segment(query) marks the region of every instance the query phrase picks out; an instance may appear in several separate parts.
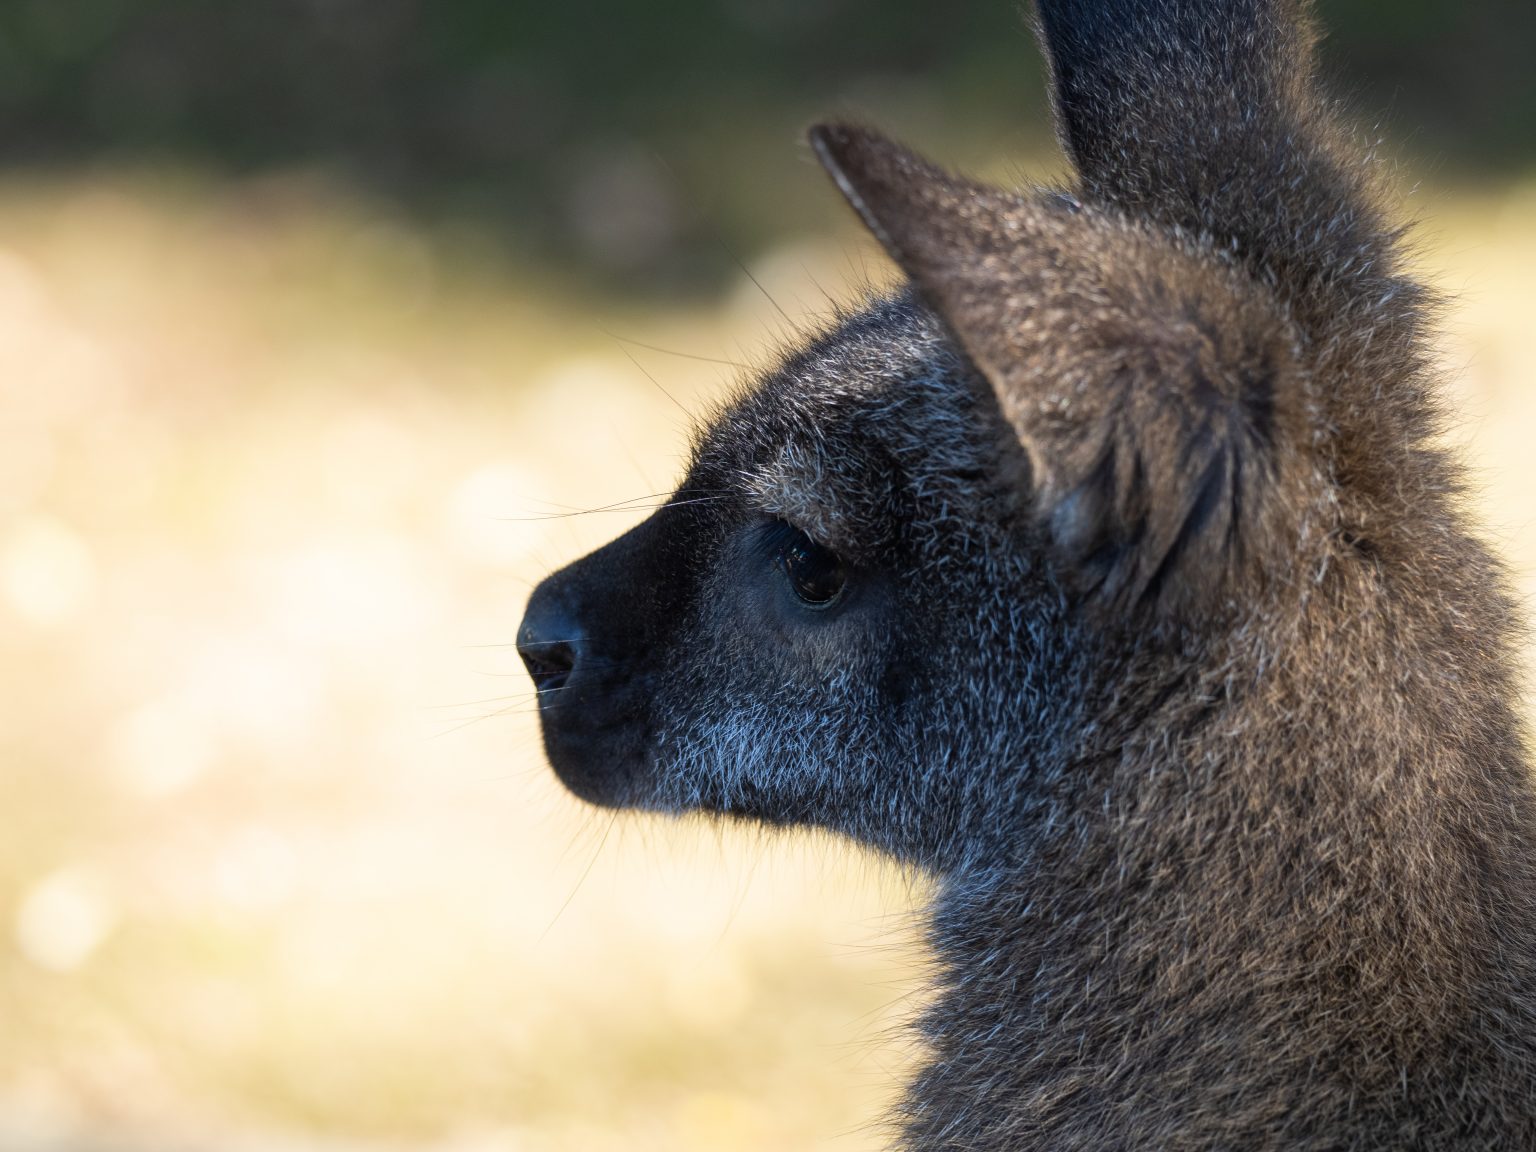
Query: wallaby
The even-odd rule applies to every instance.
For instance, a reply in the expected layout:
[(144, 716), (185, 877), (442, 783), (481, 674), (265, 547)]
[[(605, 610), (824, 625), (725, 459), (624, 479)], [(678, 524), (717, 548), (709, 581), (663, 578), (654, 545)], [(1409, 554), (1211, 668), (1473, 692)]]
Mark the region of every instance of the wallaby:
[(1404, 271), (1400, 229), (1382, 209), (1373, 162), (1356, 152), (1312, 77), (1313, 30), (1304, 0), (1037, 0), (1057, 124), (1077, 176), (1070, 187), (1006, 192), (946, 173), (868, 130), (835, 124), (811, 130), (813, 151), (909, 279), (777, 362), (702, 431), (682, 486), (650, 520), (539, 586), (519, 632), (553, 768), (574, 793), (601, 806), (704, 812), (835, 830), (934, 874), (930, 933), (941, 984), (921, 1026), (927, 1057), (896, 1121), (908, 1150), (1536, 1148), (1536, 803), (1517, 705), (1518, 616), (1504, 571), (1467, 525), (1460, 468), (1442, 444), (1430, 332), (1436, 301)]

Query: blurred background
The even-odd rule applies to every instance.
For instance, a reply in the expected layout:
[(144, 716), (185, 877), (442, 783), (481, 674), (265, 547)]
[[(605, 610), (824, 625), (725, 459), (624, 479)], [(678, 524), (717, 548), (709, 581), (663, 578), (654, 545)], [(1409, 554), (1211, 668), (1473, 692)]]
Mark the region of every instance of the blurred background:
[[(394, 0), (2, 0), (0, 36), (0, 1152), (159, 1150), (869, 1150), (909, 1056), (899, 1026), (913, 1011), (923, 960), (911, 923), (922, 883), (828, 841), (594, 814), (548, 779), (512, 637), (537, 577), (635, 522), (677, 477), (690, 423), (772, 347), (887, 270), (799, 144), (806, 123), (829, 112), (874, 120), (944, 161), (1007, 180), (1057, 173), (1037, 52), (1011, 2), (940, 6), (855, 0), (668, 0), (652, 4)], [(1324, 0), (1325, 70), (1388, 158), (1420, 230), (1423, 270), (1455, 297), (1444, 344), (1459, 442), (1478, 470), (1483, 521), (1536, 601), (1536, 277), (1536, 8), (1503, 0)]]

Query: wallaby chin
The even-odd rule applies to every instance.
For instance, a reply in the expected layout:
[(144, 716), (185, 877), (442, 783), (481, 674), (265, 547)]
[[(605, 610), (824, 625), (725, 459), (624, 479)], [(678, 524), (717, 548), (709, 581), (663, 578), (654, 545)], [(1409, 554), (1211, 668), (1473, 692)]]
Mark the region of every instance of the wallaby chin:
[(541, 584), (519, 632), (554, 769), (577, 795), (604, 806), (703, 811), (837, 831), (938, 874), (930, 932), (941, 987), (922, 1028), (930, 1059), (905, 1098), (898, 1146), (913, 1151), (1057, 1148), (1536, 1148), (1536, 801), (1517, 712), (1514, 642), (1520, 627), (1501, 567), (1461, 520), (1458, 469), (1439, 446), (1425, 291), (1401, 269), (1396, 228), (1313, 83), (1306, 5), (1282, 0), (1039, 0), (1059, 129), (1077, 174), (1070, 189), (1003, 191), (948, 174), (869, 130), (833, 124), (812, 130), (814, 152), (910, 281), (894, 296), (870, 300), (767, 370), (702, 432), (678, 494), (642, 526)]

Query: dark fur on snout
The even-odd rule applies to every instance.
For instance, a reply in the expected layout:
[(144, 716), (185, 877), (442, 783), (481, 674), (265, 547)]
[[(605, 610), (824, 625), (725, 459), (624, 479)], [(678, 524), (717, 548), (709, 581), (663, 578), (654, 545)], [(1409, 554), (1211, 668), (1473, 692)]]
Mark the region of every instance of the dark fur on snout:
[(544, 582), (520, 637), (541, 685), (546, 745), (560, 775), (592, 802), (828, 827), (933, 872), (940, 882), (930, 929), (942, 986), (923, 1026), (930, 1053), (901, 1113), (899, 1146), (916, 1152), (1048, 1149), (1474, 1149), (1536, 1146), (1536, 808), (1516, 699), (1517, 617), (1502, 569), (1466, 525), (1460, 470), (1441, 444), (1429, 328), (1434, 302), (1403, 269), (1399, 228), (1380, 205), (1373, 163), (1350, 144), (1312, 78), (1310, 22), (1298, 0), (1039, 0), (1057, 122), (1078, 176), (1069, 188), (1003, 192), (945, 173), (868, 130), (835, 125), (812, 130), (816, 154), (911, 282), (893, 297), (869, 302), (767, 371), (710, 422), (674, 502), (632, 533)]

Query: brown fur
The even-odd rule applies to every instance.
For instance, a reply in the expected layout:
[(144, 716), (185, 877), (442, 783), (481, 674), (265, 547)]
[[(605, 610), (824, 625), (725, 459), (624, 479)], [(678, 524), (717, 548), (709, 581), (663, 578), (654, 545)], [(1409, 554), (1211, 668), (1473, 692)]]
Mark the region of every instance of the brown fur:
[[(1267, 0), (1040, 0), (1058, 121), (1081, 178), (1069, 189), (1004, 192), (949, 175), (865, 129), (816, 128), (815, 150), (913, 285), (850, 316), (767, 372), (704, 432), (678, 498), (639, 529), (541, 585), (521, 632), (555, 768), (578, 793), (601, 804), (709, 812), (841, 830), (938, 876), (931, 937), (940, 965), (940, 993), (923, 1026), (931, 1058), (909, 1092), (898, 1144), (912, 1152), (1132, 1148), (1440, 1149), (1536, 1147), (1536, 800), (1515, 705), (1517, 617), (1499, 564), (1466, 526), (1459, 468), (1439, 442), (1426, 291), (1402, 272), (1399, 236), (1310, 76), (1311, 33), (1300, 4)], [(844, 582), (833, 600), (805, 598), (799, 565)]]

